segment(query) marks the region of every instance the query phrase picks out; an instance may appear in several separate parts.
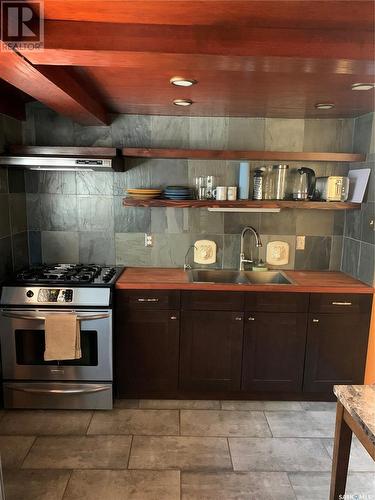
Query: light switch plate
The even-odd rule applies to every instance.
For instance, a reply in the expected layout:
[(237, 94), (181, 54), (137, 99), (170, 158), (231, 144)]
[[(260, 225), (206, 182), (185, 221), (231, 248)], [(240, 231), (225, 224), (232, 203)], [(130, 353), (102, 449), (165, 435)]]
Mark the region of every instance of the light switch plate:
[(296, 250), (304, 250), (305, 248), (305, 236), (296, 236)]
[(215, 242), (210, 240), (197, 240), (194, 245), (194, 262), (200, 264), (212, 264), (216, 262), (216, 251), (217, 247)]

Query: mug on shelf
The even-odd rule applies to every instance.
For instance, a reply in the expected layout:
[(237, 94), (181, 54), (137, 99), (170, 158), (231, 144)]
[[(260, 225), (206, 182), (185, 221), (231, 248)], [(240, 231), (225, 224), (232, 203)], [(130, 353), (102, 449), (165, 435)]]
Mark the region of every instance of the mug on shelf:
[(227, 200), (227, 194), (228, 188), (225, 186), (218, 186), (213, 190), (213, 194), (216, 200), (222, 201)]
[(231, 201), (233, 201), (237, 199), (237, 186), (231, 186), (227, 188), (227, 199)]

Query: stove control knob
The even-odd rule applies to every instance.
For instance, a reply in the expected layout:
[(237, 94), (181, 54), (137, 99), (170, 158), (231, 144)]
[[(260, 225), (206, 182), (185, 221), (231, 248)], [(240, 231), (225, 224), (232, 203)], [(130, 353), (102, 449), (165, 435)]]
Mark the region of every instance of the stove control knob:
[(30, 298), (32, 298), (34, 296), (34, 292), (32, 290), (28, 290), (26, 293), (26, 296)]

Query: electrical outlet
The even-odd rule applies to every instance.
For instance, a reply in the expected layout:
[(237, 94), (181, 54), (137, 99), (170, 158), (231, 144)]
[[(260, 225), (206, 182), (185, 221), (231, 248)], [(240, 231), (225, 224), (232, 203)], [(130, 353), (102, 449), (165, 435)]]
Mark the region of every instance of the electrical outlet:
[(304, 250), (305, 248), (305, 236), (296, 236), (296, 250)]
[(151, 234), (145, 233), (145, 247), (152, 247), (153, 245), (153, 235)]

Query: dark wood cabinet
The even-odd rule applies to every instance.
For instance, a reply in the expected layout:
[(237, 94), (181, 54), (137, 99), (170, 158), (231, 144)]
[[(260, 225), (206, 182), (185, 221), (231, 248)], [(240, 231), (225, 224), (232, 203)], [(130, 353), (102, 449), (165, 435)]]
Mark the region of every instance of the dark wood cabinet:
[(166, 393), (172, 393), (177, 391), (178, 383), (179, 335), (179, 320), (180, 312), (175, 310), (139, 310), (135, 309), (122, 313), (118, 312), (117, 317), (115, 344), (115, 374), (117, 386), (117, 392), (120, 397), (131, 394)]
[(338, 384), (363, 384), (369, 330), (370, 314), (348, 313), (309, 313), (307, 340), (304, 385), (304, 391), (332, 393), (333, 385)]
[(256, 313), (246, 313), (245, 318), (244, 343), (242, 370), (242, 390), (250, 392), (255, 391), (272, 391), (297, 392), (302, 390), (305, 346), (306, 342), (306, 333), (307, 313)]
[(235, 391), (240, 389), (242, 348), (243, 338), (243, 312), (213, 311), (182, 311), (180, 357), (180, 386), (182, 390), (217, 391)]
[(282, 393), (287, 397), (291, 393), (300, 398), (310, 392), (312, 398), (331, 398), (333, 384), (362, 384), (364, 375), (372, 298), (371, 294), (283, 293), (279, 292), (256, 292), (185, 290), (135, 290), (117, 291), (115, 298), (115, 339), (114, 348), (116, 388), (118, 397), (170, 397), (218, 394), (224, 398), (264, 397), (268, 393), (275, 397)]

